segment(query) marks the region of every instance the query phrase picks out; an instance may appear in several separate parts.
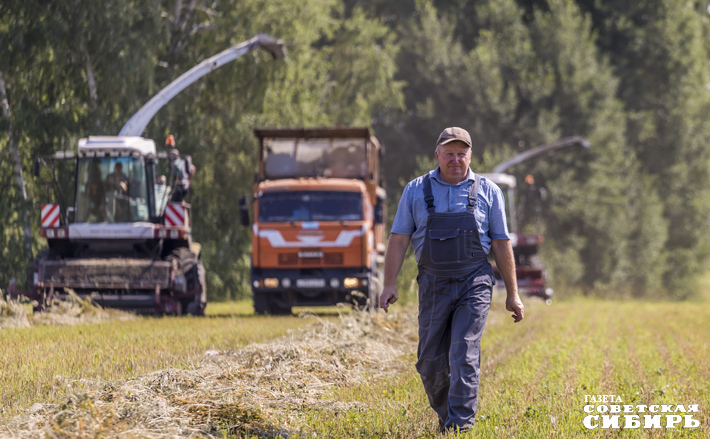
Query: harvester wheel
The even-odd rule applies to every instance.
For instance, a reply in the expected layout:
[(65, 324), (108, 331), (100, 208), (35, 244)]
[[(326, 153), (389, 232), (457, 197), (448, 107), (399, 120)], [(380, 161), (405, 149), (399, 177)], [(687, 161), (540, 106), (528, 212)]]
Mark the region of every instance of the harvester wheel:
[(203, 316), (206, 303), (206, 291), (205, 272), (203, 264), (194, 253), (185, 247), (181, 247), (174, 250), (167, 259), (177, 261), (179, 271), (182, 272), (185, 278), (185, 284), (186, 291), (192, 291), (199, 288), (199, 292), (193, 297), (185, 299), (181, 303), (181, 314), (185, 313), (196, 316)]
[(204, 314), (200, 314), (200, 308), (198, 304), (196, 302), (192, 301), (187, 304), (186, 309), (185, 307), (186, 314), (194, 316), (202, 315)]
[[(56, 253), (51, 249), (39, 251), (36, 256), (32, 266), (28, 272), (26, 290), (34, 290), (34, 276), (39, 270), (40, 261), (52, 258), (56, 258)], [(47, 300), (48, 293), (47, 290), (43, 290), (41, 294), (41, 299), (37, 302), (33, 301), (33, 313), (41, 312), (50, 306)]]

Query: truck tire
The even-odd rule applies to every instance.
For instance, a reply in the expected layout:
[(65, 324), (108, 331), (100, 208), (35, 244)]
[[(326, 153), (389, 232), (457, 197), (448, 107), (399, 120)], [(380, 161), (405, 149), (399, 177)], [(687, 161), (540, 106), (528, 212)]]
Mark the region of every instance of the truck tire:
[(292, 315), (292, 307), (289, 305), (283, 305), (281, 301), (277, 297), (268, 297), (269, 309), (269, 313), (272, 315)]
[(287, 305), (283, 305), (281, 301), (272, 294), (260, 293), (253, 293), (253, 302), (255, 314), (262, 315), (267, 314), (276, 316), (279, 315), (290, 315), (292, 312), (292, 307)]
[(261, 293), (253, 293), (253, 302), (255, 314), (262, 315), (269, 313), (269, 303), (268, 298), (265, 294)]

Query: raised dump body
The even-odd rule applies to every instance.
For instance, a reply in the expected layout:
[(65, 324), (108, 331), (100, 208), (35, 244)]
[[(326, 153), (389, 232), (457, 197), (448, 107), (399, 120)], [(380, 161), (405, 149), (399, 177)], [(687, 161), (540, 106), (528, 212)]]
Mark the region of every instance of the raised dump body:
[(384, 209), (385, 191), (381, 184), (379, 164), (383, 149), (367, 128), (323, 128), (319, 129), (256, 129), (255, 134), (259, 140), (259, 166), (253, 192), (252, 259), (251, 278), (255, 312), (276, 314), (290, 313), (293, 306), (326, 306), (344, 302), (377, 307), (382, 281), (381, 265), (384, 257)]

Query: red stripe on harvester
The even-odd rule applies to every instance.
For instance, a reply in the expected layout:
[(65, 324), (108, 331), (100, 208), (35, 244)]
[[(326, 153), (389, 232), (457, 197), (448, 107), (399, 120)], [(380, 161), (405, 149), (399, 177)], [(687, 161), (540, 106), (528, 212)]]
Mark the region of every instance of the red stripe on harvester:
[(177, 204), (168, 204), (167, 206), (166, 213), (165, 217), (167, 225), (175, 226), (176, 225), (184, 225), (184, 210), (181, 205)]
[[(53, 226), (57, 223), (59, 218), (57, 212), (59, 205), (55, 204), (50, 207), (48, 212), (43, 216), (41, 222), (43, 226)], [(51, 216), (56, 216), (50, 224), (46, 224), (46, 223)]]

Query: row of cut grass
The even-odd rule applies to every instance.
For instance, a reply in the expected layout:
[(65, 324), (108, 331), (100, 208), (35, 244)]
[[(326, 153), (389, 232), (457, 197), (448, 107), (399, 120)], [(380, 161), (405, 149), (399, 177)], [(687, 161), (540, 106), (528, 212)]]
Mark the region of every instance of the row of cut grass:
[[(658, 437), (685, 438), (709, 437), (710, 371), (708, 352), (710, 305), (703, 303), (661, 303), (592, 301), (582, 300), (545, 306), (539, 301), (527, 300), (526, 320), (514, 325), (497, 297), (482, 342), (482, 374), (477, 424), (471, 437), (494, 438)], [(298, 407), (296, 419), (290, 417), (288, 431), (310, 437), (438, 437), (435, 415), (429, 407), (418, 376), (414, 369), (415, 355), (413, 351), (391, 362), (391, 373), (382, 379), (336, 384), (323, 398), (345, 404), (322, 404)], [(78, 377), (98, 376), (94, 371), (100, 369), (98, 360), (127, 344), (145, 347), (129, 352), (136, 363), (129, 376), (167, 366), (190, 366), (191, 354), (167, 356), (176, 342), (184, 342), (182, 337), (172, 338), (175, 333), (190, 333), (201, 340), (193, 345), (193, 352), (199, 354), (205, 349), (232, 348), (258, 339), (260, 333), (267, 334), (277, 326), (298, 326), (304, 322), (295, 318), (237, 317), (234, 310), (213, 308), (212, 312), (222, 316), (205, 319), (142, 319), (138, 321), (73, 327), (73, 331), (91, 331), (80, 335), (71, 331), (62, 334), (67, 346), (82, 352), (88, 367), (76, 371)], [(625, 404), (698, 404), (701, 412), (693, 414), (702, 427), (694, 429), (589, 430), (583, 427), (585, 395), (617, 394)], [(31, 329), (15, 331), (50, 349), (61, 351), (64, 345), (48, 343), (53, 338)], [(37, 359), (45, 351), (27, 348), (23, 352), (30, 366), (23, 376), (27, 377), (31, 368), (44, 362)], [(119, 365), (105, 371), (111, 380), (126, 372)], [(65, 353), (54, 355), (53, 361), (68, 369)], [(55, 394), (40, 390), (36, 394), (42, 403)], [(113, 331), (113, 338), (94, 338), (106, 328)], [(145, 357), (162, 357), (154, 366), (146, 366)], [(387, 331), (404, 331), (402, 327), (382, 325)], [(277, 418), (264, 418), (264, 422), (279, 427)], [(294, 407), (283, 407), (284, 412), (294, 413)], [(7, 364), (0, 364), (4, 375), (8, 369)], [(162, 328), (172, 323), (181, 328)], [(20, 376), (9, 380), (18, 385)], [(119, 340), (101, 344), (98, 340)], [(318, 374), (318, 369), (303, 372)], [(280, 383), (290, 389), (290, 382)]]
[[(477, 423), (471, 438), (552, 438), (605, 437), (642, 438), (650, 437), (701, 438), (710, 436), (710, 366), (707, 341), (710, 337), (710, 305), (703, 303), (608, 302), (582, 300), (548, 306), (529, 300), (525, 322), (513, 325), (499, 304), (494, 306), (482, 342), (482, 374)], [(385, 383), (370, 383), (353, 388), (337, 388), (331, 397), (348, 401), (359, 401), (357, 408), (348, 411), (308, 410), (304, 415), (305, 431), (314, 430), (318, 437), (437, 437), (436, 417), (429, 407), (417, 374), (413, 366), (415, 359), (413, 354), (401, 360), (412, 364), (405, 373)], [(619, 395), (624, 404), (699, 404), (700, 413), (692, 413), (702, 426), (694, 429), (588, 429), (583, 426), (585, 395)]]
[(102, 323), (67, 326), (35, 326), (19, 329), (0, 329), (0, 411), (0, 417), (14, 416), (34, 403), (54, 403), (68, 393), (80, 390), (82, 379), (121, 380), (143, 375), (149, 372), (170, 367), (187, 367), (207, 350), (233, 349), (252, 343), (265, 341), (285, 334), (289, 331), (304, 326), (314, 320), (301, 318), (253, 316), (251, 303), (247, 301), (209, 304), (206, 318), (180, 317), (155, 318), (151, 317), (122, 321), (115, 320)]

